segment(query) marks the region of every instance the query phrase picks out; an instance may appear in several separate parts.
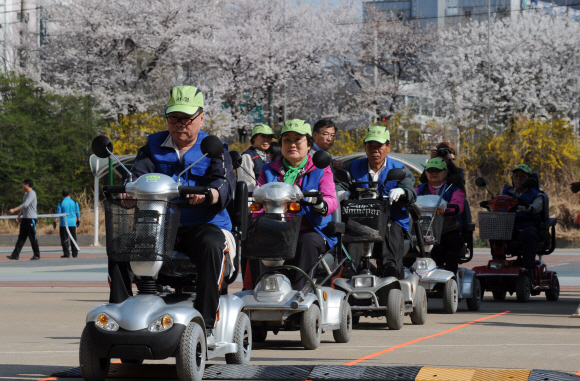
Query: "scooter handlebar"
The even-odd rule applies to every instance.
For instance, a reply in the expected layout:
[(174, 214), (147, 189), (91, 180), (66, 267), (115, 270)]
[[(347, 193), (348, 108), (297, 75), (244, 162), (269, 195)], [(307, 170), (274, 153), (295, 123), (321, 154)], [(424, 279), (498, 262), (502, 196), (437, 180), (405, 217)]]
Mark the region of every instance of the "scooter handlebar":
[(485, 208), (487, 208), (489, 205), (489, 201), (483, 201), (479, 203), (480, 207)]
[(444, 216), (454, 216), (458, 215), (460, 211), (459, 206), (460, 205), (454, 204), (447, 204), (447, 208), (444, 213)]
[(210, 188), (206, 187), (196, 186), (180, 186), (179, 190), (180, 196), (180, 197), (184, 198), (188, 195), (206, 195), (211, 194)]
[[(180, 197), (184, 199), (175, 203), (178, 207), (182, 209), (195, 208), (203, 208), (209, 206), (213, 203), (213, 194), (209, 187), (193, 186), (181, 186), (179, 189)], [(202, 203), (198, 204), (190, 204), (186, 197), (189, 195), (205, 195), (205, 199)]]
[(305, 198), (306, 197), (318, 197), (322, 194), (318, 191), (309, 191), (307, 192), (302, 192)]

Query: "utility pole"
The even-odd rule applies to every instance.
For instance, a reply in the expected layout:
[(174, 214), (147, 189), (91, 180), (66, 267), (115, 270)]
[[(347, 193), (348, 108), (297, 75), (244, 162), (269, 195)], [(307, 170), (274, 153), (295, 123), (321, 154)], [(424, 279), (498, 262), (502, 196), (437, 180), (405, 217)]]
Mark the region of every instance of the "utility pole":
[(26, 15), (27, 5), (26, 0), (21, 0), (21, 4), (20, 21), (22, 23), (21, 36), (20, 59), (20, 66), (25, 68), (26, 62), (26, 54), (25, 47), (27, 40), (27, 24), (28, 20)]
[[(283, 123), (284, 125), (287, 119), (287, 91), (286, 80), (286, 76), (284, 76), (284, 98), (283, 103), (284, 101), (283, 110)], [(285, 52), (284, 57), (286, 57), (286, 52), (285, 33), (286, 29), (285, 18), (285, 7), (286, 1), (282, 0), (283, 4), (283, 39)]]
[(378, 59), (378, 33), (377, 29), (378, 27), (377, 22), (375, 19), (374, 28), (374, 75), (375, 97), (375, 102), (377, 102), (377, 106), (375, 112), (374, 120), (373, 124), (377, 124), (378, 102), (378, 67), (377, 63)]
[(490, 27), (491, 19), (490, 0), (488, 0), (488, 26), (487, 30), (488, 38), (487, 44), (488, 66), (488, 74), (487, 85), (488, 89), (487, 104), (486, 127), (486, 133), (489, 128), (490, 105), (491, 88), (490, 87), (490, 69), (491, 65), (490, 56)]

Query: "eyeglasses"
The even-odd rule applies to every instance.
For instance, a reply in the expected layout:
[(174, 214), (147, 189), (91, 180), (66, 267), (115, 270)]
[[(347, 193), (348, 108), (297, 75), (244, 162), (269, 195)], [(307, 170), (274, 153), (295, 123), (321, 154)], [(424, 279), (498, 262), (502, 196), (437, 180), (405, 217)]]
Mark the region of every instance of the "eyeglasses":
[(333, 139), (335, 138), (336, 134), (327, 132), (325, 132), (321, 133), (322, 136), (326, 138), (327, 137), (329, 137)]
[(196, 119), (202, 114), (198, 113), (197, 115), (192, 118), (185, 118), (169, 117), (169, 116), (166, 118), (168, 123), (173, 125), (181, 123), (184, 126), (188, 126)]
[(303, 144), (306, 140), (305, 136), (300, 138), (293, 139), (287, 138), (283, 138), (282, 140), (283, 144), (290, 145), (298, 145), (296, 146)]

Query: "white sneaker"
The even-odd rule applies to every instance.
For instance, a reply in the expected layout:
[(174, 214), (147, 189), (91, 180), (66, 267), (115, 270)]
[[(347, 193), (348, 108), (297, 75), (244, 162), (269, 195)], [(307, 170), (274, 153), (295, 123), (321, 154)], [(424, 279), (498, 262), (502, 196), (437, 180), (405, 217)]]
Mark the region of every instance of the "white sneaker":
[(206, 329), (206, 338), (207, 348), (210, 350), (214, 350), (216, 347), (216, 339), (214, 334), (213, 329)]

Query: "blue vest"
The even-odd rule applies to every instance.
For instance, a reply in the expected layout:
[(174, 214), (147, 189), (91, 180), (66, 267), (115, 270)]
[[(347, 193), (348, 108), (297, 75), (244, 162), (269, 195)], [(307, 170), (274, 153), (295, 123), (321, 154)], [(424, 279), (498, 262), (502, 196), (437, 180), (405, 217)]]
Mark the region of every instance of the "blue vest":
[[(167, 130), (159, 133), (151, 134), (148, 138), (148, 144), (151, 151), (151, 159), (155, 166), (156, 172), (171, 176), (176, 182), (179, 173), (203, 156), (200, 146), (202, 140), (209, 135), (201, 131), (199, 132), (196, 143), (183, 155), (183, 164), (180, 163), (179, 158), (175, 150), (171, 148), (161, 146), (170, 134)], [(213, 212), (206, 208), (198, 208), (194, 209), (182, 209), (181, 214), (180, 223), (189, 226), (193, 226), (208, 223), (214, 224), (220, 228), (231, 231), (232, 227), (230, 217), (225, 209), (217, 213)], [(207, 171), (210, 167), (211, 159), (205, 157), (186, 172), (182, 177), (182, 184), (188, 186), (203, 186)], [(224, 148), (227, 152), (227, 146), (224, 142)]]
[[(305, 216), (315, 231), (321, 235), (326, 241), (331, 249), (337, 244), (338, 238), (335, 236), (330, 236), (327, 232), (327, 226), (332, 220), (332, 215), (321, 216), (311, 210), (312, 206), (303, 206), (298, 214), (298, 215)], [(302, 178), (302, 184), (301, 189), (304, 191), (319, 190), (319, 183), (325, 171), (317, 168)], [(266, 164), (261, 168), (266, 180), (266, 183), (277, 182), (279, 173), (272, 169), (269, 164)]]
[[(531, 227), (536, 227), (541, 221), (540, 214), (532, 214), (524, 212), (516, 212), (516, 219), (515, 217), (514, 227), (520, 229)], [(531, 204), (535, 198), (539, 195), (540, 191), (534, 188), (526, 190), (519, 198), (529, 204)], [(503, 189), (502, 195), (506, 195), (514, 198), (514, 194), (508, 192), (508, 190), (514, 188), (506, 184)]]
[(257, 183), (261, 170), (262, 166), (268, 162), (268, 161), (264, 162), (258, 153), (256, 147), (253, 146), (249, 148), (242, 154), (247, 154), (251, 157), (254, 167), (254, 177)]
[[(388, 182), (383, 189), (381, 189), (389, 171), (394, 168), (404, 168), (403, 164), (387, 156), (386, 161), (386, 167), (379, 176), (379, 191), (387, 196), (390, 190), (397, 187), (397, 181), (392, 181)], [(364, 182), (371, 181), (368, 171), (368, 158), (362, 158), (352, 162), (350, 166), (350, 171), (354, 181)], [(409, 225), (410, 221), (406, 208), (394, 205), (390, 205), (390, 219), (398, 224), (407, 231), (409, 231)], [(360, 184), (356, 187), (368, 188), (370, 184)]]
[[(457, 190), (460, 190), (460, 188), (455, 186), (452, 186), (443, 196), (443, 200), (444, 200), (448, 203), (450, 203), (454, 192)], [(420, 195), (428, 195), (429, 193), (428, 183), (423, 183), (418, 186), (417, 190), (418, 190), (417, 194)], [(462, 217), (461, 213), (455, 216), (461, 226), (462, 220), (461, 216)], [(445, 186), (445, 185), (440, 188), (438, 195), (440, 196), (442, 191)], [(449, 217), (444, 217), (447, 218)]]

